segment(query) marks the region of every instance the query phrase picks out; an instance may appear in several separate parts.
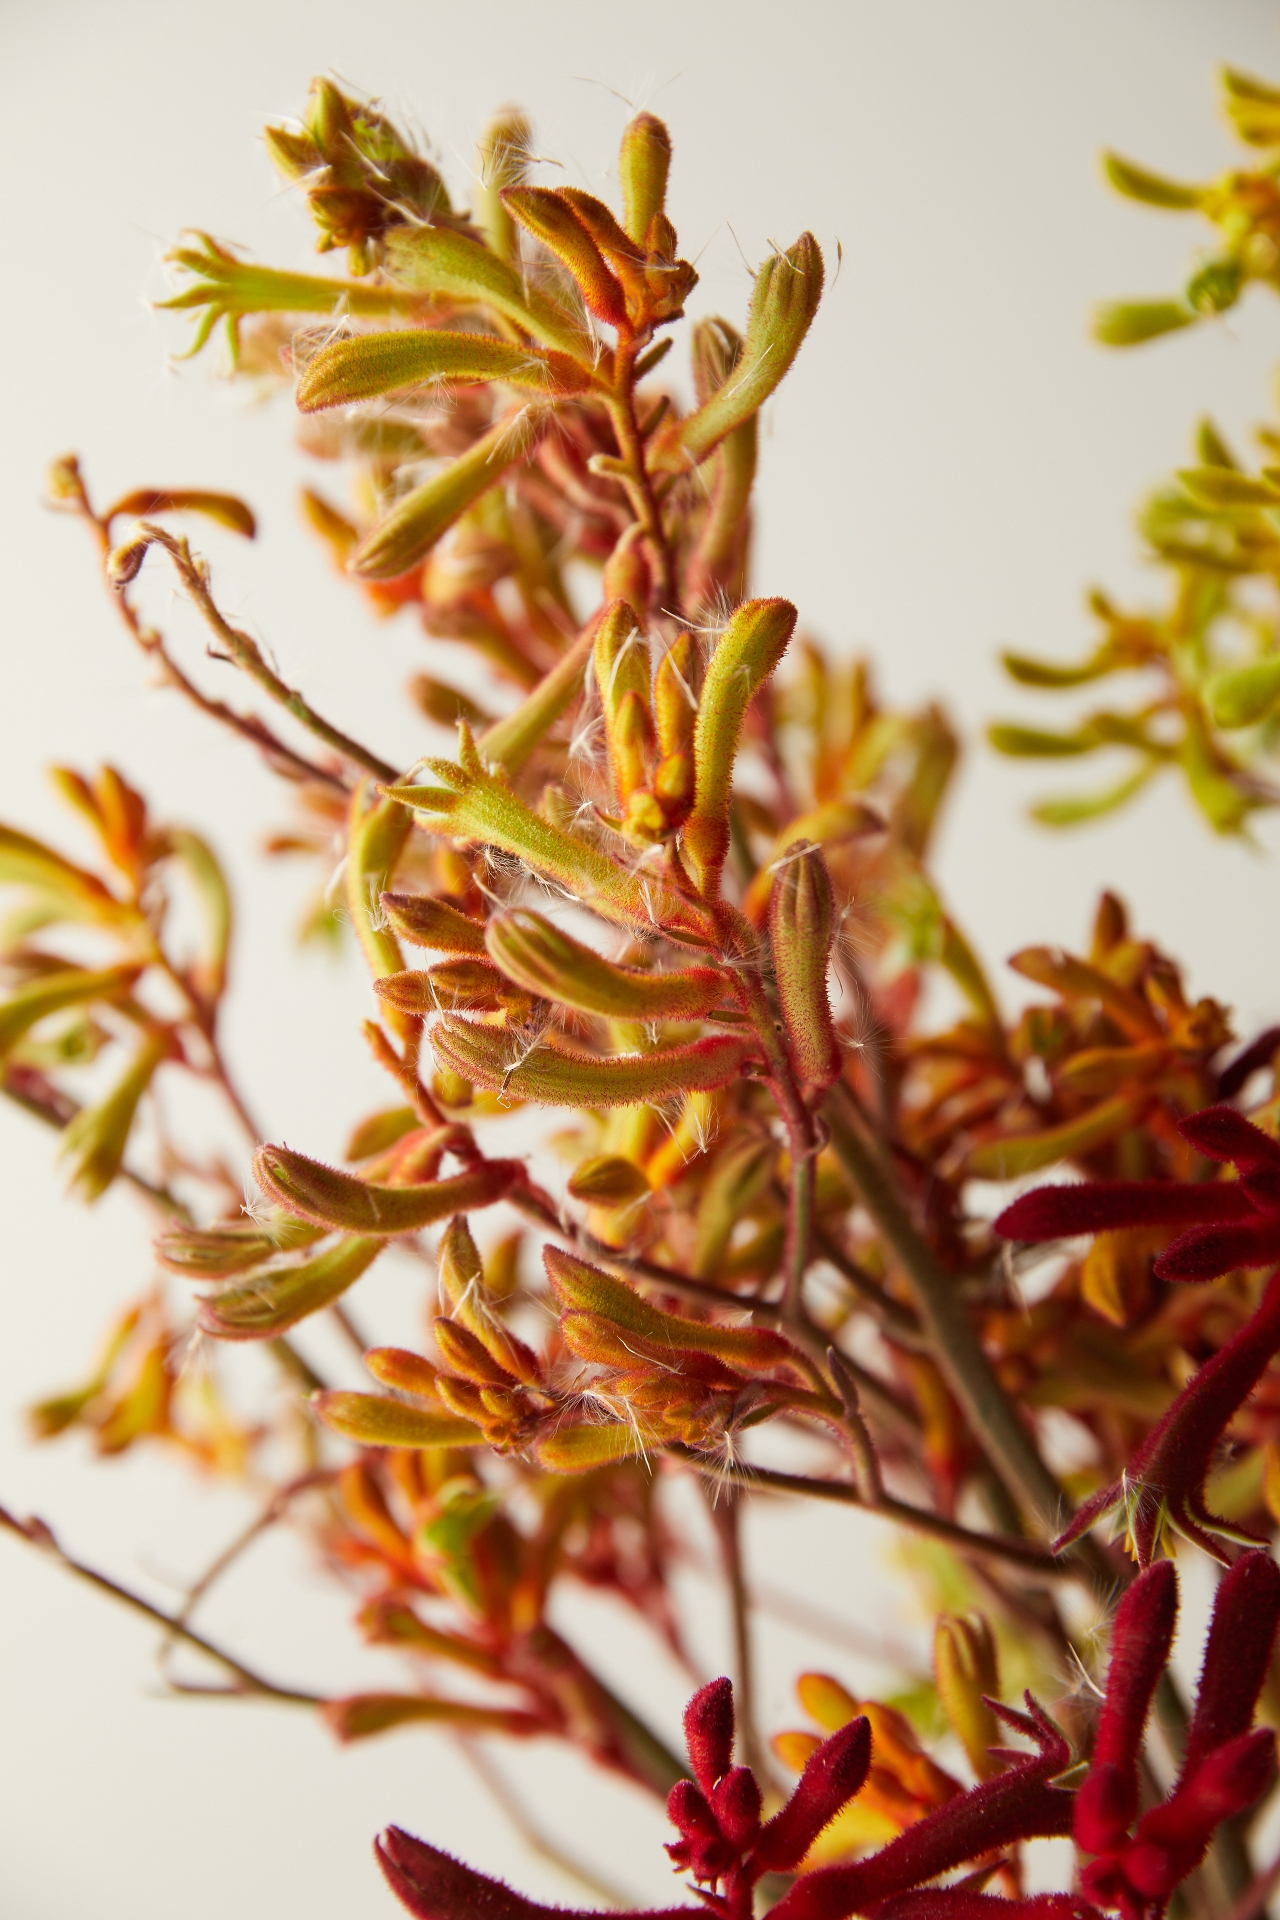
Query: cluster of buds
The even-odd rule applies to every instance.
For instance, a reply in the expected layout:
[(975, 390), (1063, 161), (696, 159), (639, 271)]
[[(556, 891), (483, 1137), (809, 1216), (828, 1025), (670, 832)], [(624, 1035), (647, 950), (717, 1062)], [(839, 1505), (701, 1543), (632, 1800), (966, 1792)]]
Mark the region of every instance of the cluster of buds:
[(376, 105), (347, 96), (331, 81), (321, 76), (314, 81), (298, 127), (268, 126), (264, 135), (269, 155), (285, 179), (301, 186), (317, 229), (319, 251), (345, 246), (352, 273), (366, 274), (380, 257), (382, 243), (389, 229), (442, 224), (465, 230), (468, 223), (454, 214), (442, 176)]
[[(1118, 752), (1129, 764), (1121, 777), (1095, 792), (1046, 799), (1031, 810), (1046, 825), (1067, 826), (1095, 819), (1125, 805), (1164, 770), (1180, 773), (1196, 808), (1216, 832), (1240, 835), (1254, 812), (1275, 805), (1280, 794), (1271, 771), (1280, 703), (1280, 629), (1275, 599), (1277, 550), (1274, 512), (1280, 499), (1280, 435), (1270, 423), (1255, 430), (1262, 453), (1256, 472), (1207, 418), (1196, 431), (1193, 461), (1143, 505), (1139, 526), (1152, 558), (1169, 579), (1166, 609), (1127, 613), (1099, 590), (1089, 600), (1101, 629), (1096, 646), (1079, 662), (1054, 662), (1009, 652), (1003, 659), (1008, 672), (1022, 686), (1064, 693), (1137, 671), (1143, 676), (1140, 698), (1129, 707), (1094, 709), (1062, 731), (1001, 722), (990, 730), (991, 743), (1003, 754), (1045, 762)], [(1110, 346), (1128, 347), (1180, 330), (1232, 309), (1251, 284), (1280, 288), (1280, 198), (1275, 157), (1280, 148), (1280, 90), (1253, 76), (1225, 67), (1221, 74), (1224, 108), (1233, 131), (1262, 164), (1230, 170), (1204, 186), (1172, 182), (1111, 153), (1104, 157), (1107, 179), (1118, 192), (1151, 208), (1199, 213), (1216, 228), (1216, 249), (1197, 263), (1178, 298), (1107, 303), (1096, 311), (1095, 335)]]

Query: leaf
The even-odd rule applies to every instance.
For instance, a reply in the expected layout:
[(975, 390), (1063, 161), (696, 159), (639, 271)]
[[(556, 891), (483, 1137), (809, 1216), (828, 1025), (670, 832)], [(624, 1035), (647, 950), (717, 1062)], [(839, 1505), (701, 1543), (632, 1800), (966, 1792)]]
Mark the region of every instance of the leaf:
[(414, 944), (440, 951), (483, 956), (485, 952), (484, 927), (441, 900), (429, 895), (412, 895), (384, 892), (379, 896), (381, 906), (390, 925), (398, 935)]
[(995, 722), (987, 728), (988, 740), (994, 749), (1007, 757), (1034, 758), (1075, 757), (1095, 751), (1099, 743), (1084, 732), (1069, 735)]
[(1066, 688), (1089, 683), (1114, 671), (1122, 663), (1116, 659), (1111, 647), (1104, 645), (1087, 660), (1076, 666), (1061, 665), (1010, 652), (1002, 652), (1000, 659), (1006, 671), (1019, 684), (1049, 688)]
[(628, 1055), (594, 1056), (544, 1044), (525, 1049), (517, 1036), (499, 1028), (445, 1016), (432, 1029), (431, 1044), (439, 1063), (473, 1084), (541, 1104), (580, 1107), (609, 1107), (656, 1103), (691, 1090), (721, 1087), (736, 1078), (748, 1061), (759, 1057), (753, 1040), (729, 1034), (711, 1036), (685, 1046)]
[(0, 825), (0, 885), (20, 885), (32, 888), (56, 905), (60, 917), (111, 926), (122, 926), (136, 931), (142, 924), (138, 909), (115, 898), (96, 876), (76, 866), (40, 842), (16, 830)]
[(720, 872), (730, 844), (728, 809), (739, 737), (746, 712), (758, 689), (775, 669), (794, 632), (797, 615), (792, 603), (777, 598), (747, 601), (737, 609), (715, 647), (705, 673), (694, 737), (695, 783), (694, 806), (684, 828), (684, 851), (700, 891), (713, 895), (718, 891)]
[(1113, 785), (1095, 794), (1044, 800), (1030, 808), (1031, 816), (1048, 827), (1066, 827), (1101, 817), (1125, 804), (1146, 785), (1158, 769), (1157, 761), (1149, 760), (1130, 775)]
[(1259, 803), (1235, 784), (1228, 772), (1224, 757), (1216, 750), (1199, 712), (1188, 713), (1185, 737), (1179, 758), (1194, 800), (1214, 830), (1224, 834), (1239, 832), (1249, 814)]
[(123, 495), (104, 511), (101, 518), (108, 523), (120, 514), (146, 518), (173, 511), (198, 513), (251, 540), (256, 534), (256, 520), (252, 511), (238, 496), (205, 490), (163, 489), (139, 489)]
[(624, 1020), (686, 1020), (703, 1015), (731, 992), (730, 982), (718, 968), (697, 966), (664, 973), (643, 971), (611, 963), (531, 909), (514, 909), (489, 919), (484, 940), (491, 959), (504, 974), (531, 993), (586, 1012)]
[(771, 253), (757, 274), (742, 352), (733, 376), (681, 424), (663, 464), (676, 465), (702, 462), (728, 434), (756, 413), (792, 365), (816, 312), (823, 289), (824, 270), (821, 251), (811, 233), (805, 232), (787, 253)]
[(59, 1156), (69, 1164), (71, 1189), (87, 1203), (95, 1202), (119, 1174), (138, 1105), (160, 1064), (171, 1055), (171, 1040), (165, 1031), (153, 1031), (145, 1035), (116, 1084), (101, 1101), (81, 1108), (69, 1122), (60, 1139)]
[(408, 493), (361, 540), (348, 557), (348, 571), (364, 579), (395, 580), (419, 563), (454, 522), (502, 477), (508, 467), (528, 457), (548, 417), (546, 409), (532, 403), (496, 423), (465, 452)]
[(1195, 468), (1178, 470), (1176, 477), (1184, 490), (1198, 505), (1221, 510), (1280, 507), (1280, 487), (1265, 478), (1257, 478), (1217, 464)]
[(1206, 683), (1205, 694), (1210, 714), (1215, 724), (1225, 729), (1233, 729), (1251, 725), (1262, 719), (1280, 697), (1280, 653), (1267, 658), (1218, 672)]
[(590, 377), (580, 363), (568, 356), (477, 334), (436, 329), (403, 329), (334, 341), (319, 350), (306, 364), (296, 386), (295, 399), (300, 412), (308, 413), (335, 406), (349, 406), (435, 382), (484, 382), (497, 380), (532, 389), (545, 397), (582, 393), (590, 386)]
[(30, 1029), (46, 1017), (71, 1007), (99, 1001), (111, 1002), (127, 995), (143, 969), (134, 965), (95, 970), (71, 968), (40, 976), (17, 989), (8, 999), (0, 1003), (0, 1059), (4, 1058)]
[(369, 1693), (327, 1701), (321, 1715), (337, 1738), (345, 1744), (415, 1722), (445, 1725), (463, 1734), (494, 1733), (510, 1736), (528, 1735), (543, 1731), (541, 1723), (532, 1715), (516, 1709), (487, 1707), (430, 1696)]
[(520, 772), (541, 742), (581, 690), (594, 645), (594, 628), (589, 626), (514, 712), (489, 726), (476, 740), (477, 751), (486, 763), (512, 777)]
[(183, 863), (199, 897), (206, 929), (206, 952), (193, 971), (198, 988), (208, 1000), (217, 1000), (225, 986), (227, 961), (232, 931), (232, 906), (227, 882), (215, 854), (203, 838), (186, 828), (167, 828), (164, 835), (171, 855)]
[(410, 289), (453, 300), (486, 306), (515, 322), (545, 344), (573, 354), (589, 366), (593, 364), (593, 344), (579, 321), (556, 303), (525, 284), (520, 274), (483, 244), (443, 225), (389, 231), (384, 242), (392, 278)]
[(372, 1237), (348, 1238), (300, 1261), (260, 1267), (244, 1283), (202, 1298), (197, 1319), (202, 1330), (217, 1338), (233, 1341), (273, 1338), (338, 1299), (364, 1274), (386, 1245), (384, 1240)]
[(1058, 994), (1067, 1001), (1097, 1001), (1128, 1037), (1134, 1041), (1163, 1040), (1163, 1031), (1153, 1011), (1139, 994), (1115, 980), (1105, 971), (1056, 948), (1038, 946), (1022, 949), (1007, 961), (1011, 969)]
[(971, 1177), (1002, 1180), (1015, 1178), (1066, 1158), (1078, 1157), (1118, 1138), (1136, 1124), (1148, 1102), (1145, 1097), (1118, 1096), (1101, 1103), (1069, 1121), (1041, 1131), (984, 1142), (970, 1150), (964, 1162), (964, 1172)]
[(311, 1396), (311, 1404), (320, 1420), (333, 1431), (362, 1445), (414, 1449), (471, 1446), (481, 1443), (481, 1430), (473, 1423), (446, 1411), (419, 1407), (382, 1395), (348, 1391), (325, 1390)]
[(1170, 181), (1110, 152), (1103, 152), (1102, 163), (1105, 175), (1112, 186), (1123, 195), (1148, 205), (1171, 210), (1196, 210), (1204, 204), (1207, 190)]
[(389, 795), (428, 817), (435, 830), (494, 846), (519, 858), (545, 878), (556, 882), (602, 917), (629, 928), (655, 928), (711, 944), (715, 937), (713, 923), (704, 910), (655, 876), (621, 867), (585, 840), (565, 832), (534, 813), (506, 785), (483, 768), (466, 728), (460, 728), (460, 764), (431, 760), (423, 764), (440, 786), (399, 786), (387, 789)]
[(1103, 303), (1094, 308), (1092, 334), (1102, 344), (1121, 347), (1139, 344), (1194, 324), (1199, 317), (1193, 308), (1178, 300), (1158, 300)]
[(519, 1162), (490, 1160), (449, 1179), (412, 1186), (394, 1187), (367, 1182), (281, 1146), (263, 1146), (254, 1157), (254, 1178), (265, 1193), (288, 1211), (333, 1230), (377, 1236), (392, 1236), (416, 1231), (450, 1215), (493, 1204), (503, 1198), (523, 1172)]

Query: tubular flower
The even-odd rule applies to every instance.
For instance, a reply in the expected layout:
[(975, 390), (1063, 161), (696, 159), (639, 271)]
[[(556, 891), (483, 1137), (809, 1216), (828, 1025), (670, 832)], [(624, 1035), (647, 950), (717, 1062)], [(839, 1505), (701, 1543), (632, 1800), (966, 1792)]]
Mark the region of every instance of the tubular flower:
[[(1181, 1135), (1206, 1157), (1235, 1166), (1237, 1181), (1200, 1183), (1116, 1182), (1040, 1189), (1023, 1196), (997, 1218), (994, 1231), (1008, 1239), (1043, 1240), (1076, 1233), (1194, 1222), (1155, 1261), (1156, 1275), (1167, 1280), (1208, 1280), (1235, 1267), (1280, 1262), (1280, 1146), (1229, 1106), (1217, 1105), (1180, 1121)], [(1220, 1438), (1280, 1347), (1280, 1276), (1271, 1279), (1252, 1318), (1199, 1369), (1130, 1458), (1124, 1472), (1085, 1502), (1057, 1544), (1067, 1546), (1107, 1513), (1120, 1509), (1133, 1553), (1143, 1567), (1149, 1564), (1168, 1525), (1220, 1560), (1226, 1557), (1213, 1536), (1220, 1533), (1253, 1544), (1256, 1537), (1208, 1513), (1204, 1488)]]
[(1280, 1571), (1264, 1552), (1243, 1555), (1219, 1585), (1205, 1652), (1195, 1713), (1189, 1729), (1181, 1772), (1164, 1801), (1134, 1820), (1138, 1804), (1138, 1762), (1151, 1698), (1168, 1654), (1177, 1606), (1177, 1582), (1171, 1562), (1163, 1562), (1140, 1575), (1122, 1601), (1115, 1620), (1110, 1667), (1090, 1768), (1075, 1797), (1074, 1836), (1080, 1850), (1095, 1855), (1081, 1876), (1085, 1892), (1130, 1920), (1160, 1920), (1175, 1888), (1199, 1864), (1219, 1823), (1255, 1805), (1275, 1777), (1275, 1739), (1267, 1728), (1249, 1731), (1280, 1621)]

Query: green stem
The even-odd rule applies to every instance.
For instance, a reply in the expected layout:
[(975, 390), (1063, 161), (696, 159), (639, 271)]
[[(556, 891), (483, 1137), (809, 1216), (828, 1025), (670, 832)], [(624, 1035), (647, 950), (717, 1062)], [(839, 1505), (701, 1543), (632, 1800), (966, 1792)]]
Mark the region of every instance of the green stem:
[(676, 584), (672, 557), (653, 483), (646, 466), (644, 441), (635, 412), (634, 391), (634, 348), (619, 341), (615, 362), (615, 385), (610, 407), (620, 452), (627, 472), (620, 476), (651, 550), (654, 566), (654, 589), (657, 607), (666, 612), (679, 612), (675, 602)]
[(863, 1130), (861, 1120), (844, 1088), (838, 1085), (829, 1096), (826, 1111), (835, 1151), (858, 1189), (859, 1195), (905, 1272), (933, 1357), (997, 1473), (1030, 1521), (1043, 1531), (1056, 1529), (1066, 1512), (1064, 1496), (1002, 1390), (950, 1276), (912, 1224), (891, 1177)]

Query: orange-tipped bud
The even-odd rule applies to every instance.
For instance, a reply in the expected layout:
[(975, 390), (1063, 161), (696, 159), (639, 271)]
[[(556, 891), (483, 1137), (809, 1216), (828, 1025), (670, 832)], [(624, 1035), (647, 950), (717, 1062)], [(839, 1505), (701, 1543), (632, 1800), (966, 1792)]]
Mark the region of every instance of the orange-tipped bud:
[(385, 892), (380, 895), (380, 904), (390, 926), (402, 938), (421, 946), (451, 953), (484, 955), (484, 927), (445, 903), (428, 895), (410, 895)]
[(643, 534), (637, 522), (626, 529), (605, 564), (602, 584), (606, 606), (620, 600), (629, 606), (637, 622), (642, 626), (648, 617), (651, 588), (651, 576), (643, 548)]
[(647, 1195), (651, 1191), (646, 1175), (633, 1161), (618, 1155), (605, 1155), (582, 1161), (567, 1184), (571, 1197), (592, 1205), (609, 1207), (628, 1205)]
[(612, 326), (623, 326), (627, 320), (627, 305), (622, 285), (609, 268), (597, 242), (564, 190), (530, 187), (519, 187), (504, 189), (501, 199), (508, 212), (567, 268), (590, 312)]
[(833, 904), (830, 882), (820, 849), (809, 844), (790, 854), (775, 876), (770, 903), (770, 939), (778, 995), (792, 1060), (799, 1080), (812, 1086), (825, 1087), (840, 1077), (842, 1058), (830, 1010), (827, 982), (833, 932)]
[(431, 1400), (435, 1399), (438, 1369), (422, 1356), (408, 1350), (394, 1347), (382, 1347), (367, 1350), (364, 1357), (366, 1368), (381, 1385)]
[(695, 730), (695, 804), (684, 830), (684, 851), (696, 882), (705, 894), (718, 892), (720, 872), (730, 844), (729, 801), (740, 731), (750, 702), (781, 659), (796, 625), (796, 608), (782, 598), (747, 601), (736, 611), (717, 645), (706, 670)]
[(1004, 1764), (989, 1751), (1001, 1740), (999, 1722), (985, 1700), (1000, 1697), (996, 1644), (989, 1623), (979, 1614), (964, 1616), (941, 1615), (937, 1621), (934, 1643), (934, 1673), (938, 1696), (948, 1720), (979, 1780), (992, 1778)]
[(491, 1161), (452, 1178), (418, 1186), (390, 1187), (364, 1181), (281, 1146), (265, 1146), (255, 1156), (254, 1171), (259, 1187), (281, 1206), (307, 1220), (334, 1229), (373, 1236), (389, 1236), (416, 1231), (460, 1209), (482, 1207), (500, 1200), (522, 1173), (518, 1163)]
[(454, 1373), (479, 1385), (509, 1388), (513, 1383), (513, 1376), (500, 1364), (479, 1339), (464, 1326), (439, 1316), (434, 1323), (435, 1340), (445, 1365)]
[(669, 131), (661, 120), (647, 111), (636, 115), (624, 129), (619, 154), (619, 175), (622, 189), (623, 226), (633, 242), (640, 248), (646, 247), (651, 220), (663, 212), (672, 150)]
[(324, 1391), (313, 1395), (311, 1403), (320, 1420), (333, 1431), (366, 1446), (418, 1448), (424, 1449), (476, 1445), (482, 1438), (477, 1424), (449, 1412), (417, 1407), (379, 1395), (339, 1391)]
[(691, 755), (698, 709), (699, 658), (693, 636), (682, 631), (660, 659), (654, 678), (653, 705), (656, 732), (660, 750), (664, 756)]

